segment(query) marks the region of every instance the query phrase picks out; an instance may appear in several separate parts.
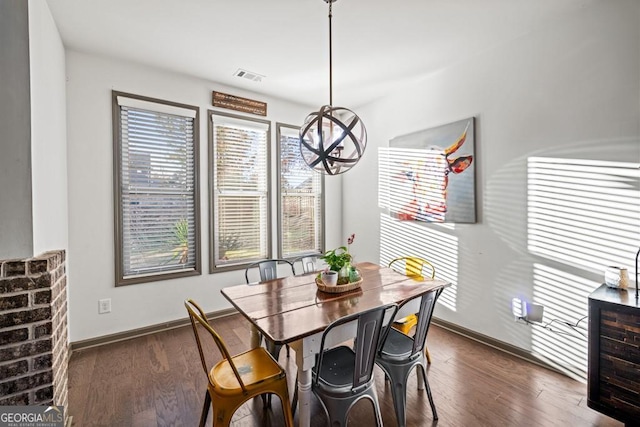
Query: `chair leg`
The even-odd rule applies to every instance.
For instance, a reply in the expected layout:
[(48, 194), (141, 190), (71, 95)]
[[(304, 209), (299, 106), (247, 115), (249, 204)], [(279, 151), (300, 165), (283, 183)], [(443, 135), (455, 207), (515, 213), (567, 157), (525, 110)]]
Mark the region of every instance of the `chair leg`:
[(284, 419), (286, 427), (294, 427), (294, 413), (291, 406), (289, 404), (288, 397), (289, 399), (288, 390), (288, 386), (285, 379), (282, 384), (278, 393), (279, 398), (280, 398), (283, 411)]
[(419, 371), (421, 372), (424, 382), (425, 387), (431, 408), (434, 420), (438, 420), (438, 417), (432, 394), (427, 378), (425, 369), (421, 366), (418, 367), (421, 368)]
[(290, 356), (290, 348), (288, 344), (286, 346), (286, 357), (289, 358)]
[(296, 382), (293, 397), (291, 405), (292, 410), (292, 414), (295, 415), (296, 409), (297, 409), (298, 397), (297, 376), (296, 378)]
[(204, 427), (206, 424), (206, 422), (208, 415), (209, 410), (211, 406), (211, 397), (207, 389), (205, 392), (205, 396), (203, 408), (202, 412), (199, 426)]
[(431, 357), (427, 346), (425, 344), (425, 355), (427, 360), (427, 364), (429, 364), (430, 365), (432, 361), (431, 362)]
[(398, 381), (394, 381), (392, 385), (392, 394), (394, 406), (397, 422), (399, 427), (406, 427), (406, 388), (404, 383)]
[(332, 427), (346, 427), (347, 423), (347, 413), (340, 411), (335, 410), (337, 411), (329, 411), (330, 413), (328, 414), (330, 419), (329, 425)]
[[(266, 344), (267, 350), (273, 357), (276, 361), (278, 360), (280, 351), (281, 351), (282, 345), (276, 345), (274, 342), (265, 340)], [(264, 409), (272, 408), (271, 407), (271, 398), (272, 400), (271, 394), (268, 394), (268, 396), (266, 396), (266, 402), (265, 404), (265, 399), (263, 396)], [(287, 345), (287, 351), (289, 347)]]
[(375, 388), (371, 388), (367, 393), (371, 401), (374, 411), (376, 419), (376, 423), (377, 427), (383, 427), (383, 422), (380, 407)]

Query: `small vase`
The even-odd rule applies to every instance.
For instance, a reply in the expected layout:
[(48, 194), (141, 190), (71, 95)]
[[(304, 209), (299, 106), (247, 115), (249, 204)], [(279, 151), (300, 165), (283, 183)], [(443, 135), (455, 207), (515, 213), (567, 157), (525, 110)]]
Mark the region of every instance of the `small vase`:
[(352, 266), (350, 270), (349, 277), (349, 279), (351, 283), (356, 282), (361, 279), (361, 278), (360, 274), (356, 268)]
[(350, 279), (351, 264), (347, 263), (340, 269), (338, 273), (338, 277), (340, 282), (349, 283)]
[(627, 289), (628, 285), (629, 278), (627, 269), (613, 266), (609, 266), (605, 271), (605, 283), (610, 287), (614, 288)]

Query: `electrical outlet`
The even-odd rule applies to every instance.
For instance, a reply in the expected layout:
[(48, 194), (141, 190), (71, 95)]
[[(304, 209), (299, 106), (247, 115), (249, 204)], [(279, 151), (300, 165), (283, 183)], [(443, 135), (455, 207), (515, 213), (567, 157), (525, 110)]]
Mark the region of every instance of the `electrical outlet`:
[(102, 299), (100, 300), (99, 301), (99, 314), (103, 314), (110, 313), (111, 311), (111, 299)]
[(525, 307), (527, 303), (520, 299), (521, 298), (514, 297), (511, 304), (512, 312), (516, 321), (526, 316), (526, 311)]
[(544, 310), (544, 306), (514, 297), (511, 302), (512, 312), (516, 321), (523, 319), (529, 322), (534, 322), (541, 323), (543, 318)]

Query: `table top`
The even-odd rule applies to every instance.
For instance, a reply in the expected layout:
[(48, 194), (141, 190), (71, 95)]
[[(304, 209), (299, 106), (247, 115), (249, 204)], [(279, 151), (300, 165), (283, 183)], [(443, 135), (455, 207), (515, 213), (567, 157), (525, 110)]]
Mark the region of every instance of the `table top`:
[(589, 299), (635, 308), (640, 308), (640, 304), (638, 300), (635, 299), (635, 287), (626, 289), (616, 288), (610, 288), (605, 284), (603, 284), (589, 295)]
[(276, 344), (289, 343), (324, 330), (331, 322), (347, 315), (364, 311), (390, 303), (401, 303), (435, 289), (446, 288), (450, 283), (437, 279), (426, 279), (420, 282), (407, 277), (388, 268), (365, 262), (356, 265), (363, 279), (361, 288), (343, 293), (326, 293), (318, 290), (315, 280), (317, 273), (281, 278), (256, 284), (240, 285), (223, 288), (221, 292), (237, 310), (256, 326), (258, 330)]

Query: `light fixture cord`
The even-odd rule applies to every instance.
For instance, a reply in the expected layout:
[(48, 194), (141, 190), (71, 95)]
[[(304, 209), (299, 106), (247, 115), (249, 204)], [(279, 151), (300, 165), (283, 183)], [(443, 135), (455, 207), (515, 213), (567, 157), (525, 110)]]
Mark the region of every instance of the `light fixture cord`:
[(329, 90), (330, 94), (329, 105), (331, 108), (333, 104), (332, 97), (332, 4), (333, 0), (328, 0), (329, 8), (329, 16), (328, 14), (329, 22), (329, 64), (330, 68), (329, 73)]

